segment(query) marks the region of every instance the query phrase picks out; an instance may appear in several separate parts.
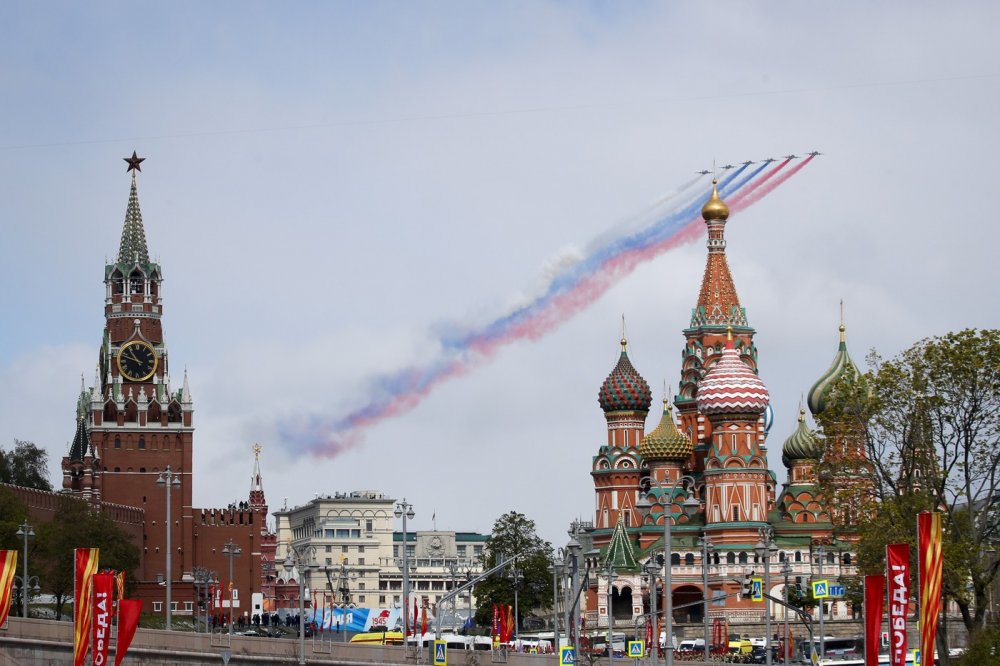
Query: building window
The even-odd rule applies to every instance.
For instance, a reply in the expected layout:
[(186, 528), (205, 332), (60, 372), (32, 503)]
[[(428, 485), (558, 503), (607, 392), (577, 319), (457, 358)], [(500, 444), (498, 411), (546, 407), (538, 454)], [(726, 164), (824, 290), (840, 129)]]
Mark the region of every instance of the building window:
[(365, 552), (365, 546), (363, 545), (359, 545), (358, 548), (358, 552), (361, 553)]
[(177, 612), (178, 608), (178, 603), (180, 603), (176, 601), (172, 601), (171, 604), (171, 611), (173, 612)]
[(384, 605), (386, 601), (386, 596), (384, 595), (379, 595), (379, 601), (380, 605)]
[(735, 564), (736, 560), (736, 556), (733, 552), (729, 552), (726, 556), (726, 563), (730, 565)]
[(156, 601), (154, 601), (152, 605), (153, 605), (153, 611), (154, 613), (158, 613), (162, 611), (162, 602)]
[(345, 545), (341, 547), (341, 552), (346, 554), (348, 551), (348, 546)]
[(366, 521), (366, 531), (368, 532), (372, 532), (373, 530), (373, 520), (369, 519), (367, 520)]
[(144, 473), (146, 472), (146, 468), (144, 467), (140, 467), (139, 470), (140, 473)]
[(748, 559), (747, 554), (746, 552), (740, 552), (738, 558), (739, 564), (747, 564)]
[(732, 505), (731, 509), (732, 511), (732, 521), (737, 523), (740, 519), (740, 511), (738, 505)]
[(694, 555), (691, 553), (687, 553), (684, 558), (685, 565), (688, 566), (693, 566), (694, 564)]
[(796, 551), (794, 555), (794, 560), (797, 564), (801, 562), (801, 553), (800, 551)]
[(120, 449), (121, 447), (121, 441), (120, 437), (116, 436), (114, 442), (114, 448), (116, 449)]
[(193, 602), (188, 601), (184, 601), (184, 610), (187, 612), (191, 612), (193, 609)]
[(624, 522), (626, 526), (631, 526), (631, 513), (629, 510), (625, 510), (624, 513)]
[(365, 564), (365, 558), (361, 557), (359, 557), (357, 563), (358, 566), (364, 566)]
[(671, 556), (671, 566), (679, 566), (680, 564), (680, 554), (678, 553), (672, 553)]
[(360, 590), (364, 590), (366, 589), (365, 584), (365, 582), (361, 581), (359, 582), (358, 583), (358, 589)]
[(359, 598), (359, 603), (363, 603), (367, 600), (366, 599), (365, 595), (360, 595)]
[(145, 449), (146, 447), (144, 437), (140, 437), (138, 441), (138, 448), (141, 449)]
[(326, 545), (325, 548), (325, 552), (327, 553), (331, 553), (332, 551), (332, 546), (330, 545)]
[(458, 545), (457, 548), (457, 553), (460, 558), (465, 558), (467, 553), (466, 548), (467, 550), (467, 545)]

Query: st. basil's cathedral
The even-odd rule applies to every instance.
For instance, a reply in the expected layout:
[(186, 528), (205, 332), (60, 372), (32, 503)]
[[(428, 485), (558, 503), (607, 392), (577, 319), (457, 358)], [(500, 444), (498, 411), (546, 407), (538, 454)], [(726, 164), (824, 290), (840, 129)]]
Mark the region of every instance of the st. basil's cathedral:
[[(645, 567), (652, 560), (663, 562), (665, 520), (670, 520), (670, 591), (673, 622), (704, 622), (702, 599), (708, 599), (709, 620), (754, 623), (764, 620), (764, 605), (738, 593), (746, 575), (763, 576), (764, 567), (755, 550), (762, 538), (771, 546), (771, 596), (782, 598), (786, 561), (790, 586), (807, 584), (818, 576), (835, 580), (856, 575), (853, 551), (858, 536), (844, 516), (832, 510), (817, 484), (817, 465), (834, 449), (858, 457), (856, 468), (864, 468), (863, 446), (816, 436), (806, 424), (804, 407), (781, 449), (787, 480), (781, 488), (768, 465), (768, 439), (773, 417), (768, 389), (758, 375), (758, 353), (745, 308), (741, 306), (726, 256), (725, 226), (730, 212), (713, 183), (713, 192), (701, 211), (708, 230), (708, 254), (700, 292), (684, 335), (679, 390), (671, 402), (664, 396), (661, 419), (648, 434), (644, 426), (653, 400), (649, 385), (633, 365), (623, 336), (619, 360), (599, 389), (599, 403), (607, 422), (607, 439), (591, 460), (596, 503), (594, 521), (578, 532), (593, 546), (585, 555), (592, 573), (584, 604), (587, 629), (607, 628), (609, 609), (616, 628), (629, 629), (652, 608), (663, 608), (666, 598), (662, 580), (657, 580), (657, 603), (652, 603)], [(844, 326), (840, 326), (840, 345), (830, 369), (812, 386), (806, 401), (814, 416), (823, 410), (838, 382), (860, 374), (847, 352)], [(831, 599), (824, 610), (829, 619), (848, 619), (854, 616), (847, 603)], [(772, 617), (784, 617), (781, 606), (771, 609)]]

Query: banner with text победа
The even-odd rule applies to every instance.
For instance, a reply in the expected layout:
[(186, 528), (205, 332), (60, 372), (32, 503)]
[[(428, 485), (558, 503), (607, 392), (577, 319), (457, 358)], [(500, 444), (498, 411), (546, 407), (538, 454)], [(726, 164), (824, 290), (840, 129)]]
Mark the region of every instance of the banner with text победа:
[(908, 612), (908, 603), (911, 591), (909, 549), (909, 544), (889, 544), (887, 548), (888, 611), (890, 640), (890, 666), (906, 666), (907, 644), (906, 619)]

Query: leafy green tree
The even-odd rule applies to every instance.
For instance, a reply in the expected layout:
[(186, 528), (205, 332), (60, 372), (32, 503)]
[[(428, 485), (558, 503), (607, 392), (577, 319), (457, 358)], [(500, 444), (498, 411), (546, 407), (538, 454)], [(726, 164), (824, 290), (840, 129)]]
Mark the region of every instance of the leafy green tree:
[(131, 540), (130, 536), (103, 513), (92, 511), (86, 502), (68, 496), (60, 498), (58, 508), (50, 522), (40, 525), (37, 529), (37, 556), (33, 561), (39, 572), (40, 585), (45, 592), (54, 595), (57, 619), (61, 619), (65, 603), (74, 595), (74, 548), (100, 547), (99, 568), (104, 569), (126, 570), (130, 578), (139, 562), (139, 549)]
[(0, 448), (0, 482), (37, 489), (51, 491), (52, 487), (48, 477), (48, 453), (31, 442), (14, 439), (14, 449), (8, 452)]
[(508, 560), (519, 555), (516, 562), (481, 582), (476, 589), (478, 607), (475, 618), (477, 625), (488, 627), (492, 625), (492, 604), (505, 604), (514, 605), (514, 585), (510, 577), (512, 569), (516, 569), (522, 574), (518, 590), (518, 621), (535, 608), (551, 608), (552, 598), (552, 578), (550, 572), (552, 546), (537, 535), (535, 523), (523, 514), (512, 511), (495, 520), (491, 535), (485, 545), (481, 559), (484, 571), (494, 567), (504, 558)]
[[(938, 510), (944, 512), (944, 560), (943, 595), (956, 603), (966, 628), (973, 636), (985, 626), (989, 589), (997, 575), (1000, 560), (989, 556), (1000, 540), (1000, 466), (1000, 330), (965, 330), (922, 340), (889, 361), (872, 352), (869, 356), (870, 371), (856, 381), (836, 386), (829, 406), (818, 418), (826, 437), (850, 434), (864, 447), (871, 473), (871, 495), (860, 520), (859, 568), (866, 574), (884, 571), (884, 548), (887, 543), (909, 543), (916, 571), (916, 514), (921, 511)], [(819, 474), (828, 495), (837, 491), (828, 487), (829, 480), (838, 477), (838, 470), (824, 461)]]

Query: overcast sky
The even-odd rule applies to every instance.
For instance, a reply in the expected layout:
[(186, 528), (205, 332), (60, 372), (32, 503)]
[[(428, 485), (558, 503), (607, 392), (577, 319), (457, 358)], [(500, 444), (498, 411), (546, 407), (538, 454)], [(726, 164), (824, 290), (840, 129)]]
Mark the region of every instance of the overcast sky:
[(416, 527), (488, 532), (497, 517), (513, 508), (535, 520), (542, 536), (562, 546), (570, 519), (594, 517), (591, 457), (607, 438), (596, 391), (616, 362), (623, 313), (633, 362), (661, 398), (663, 381), (676, 392), (683, 339), (706, 259), (703, 236), (644, 265), (542, 340), (512, 343), (487, 362), (441, 385), (412, 410), (366, 431), (362, 443), (334, 457), (313, 457), (277, 435), (279, 421), (304, 417), (335, 419), (365, 402), (375, 377), (431, 358), (441, 322), (486, 322), (533, 289), (553, 260), (611, 230), (716, 160), (721, 164), (816, 150), (825, 152), (770, 196), (729, 221), (729, 262), (759, 347), (760, 375), (770, 389), (777, 419), (768, 441), (770, 463), (782, 480), (781, 445), (795, 427), (798, 400), (828, 366), (837, 347), (838, 302), (844, 298), (850, 350), (860, 364), (869, 348), (891, 357), (920, 338), (966, 327), (998, 327), (993, 170), (999, 151), (1000, 56), (998, 3), (671, 3), (643, 2), (7, 3), (0, 6), (0, 329), (0, 445), (28, 438), (50, 451), (53, 484), (72, 432), (81, 372), (91, 384), (103, 326), (103, 265), (117, 250), (130, 186), (122, 158), (135, 150), (144, 158), (138, 191), (151, 253), (162, 263), (166, 281), (164, 328), (175, 388), (187, 367), (196, 411), (194, 502), (218, 507), (247, 497), (254, 441), (261, 443), (266, 495), (272, 508), (302, 503), (317, 494), (372, 488), (414, 503)]

